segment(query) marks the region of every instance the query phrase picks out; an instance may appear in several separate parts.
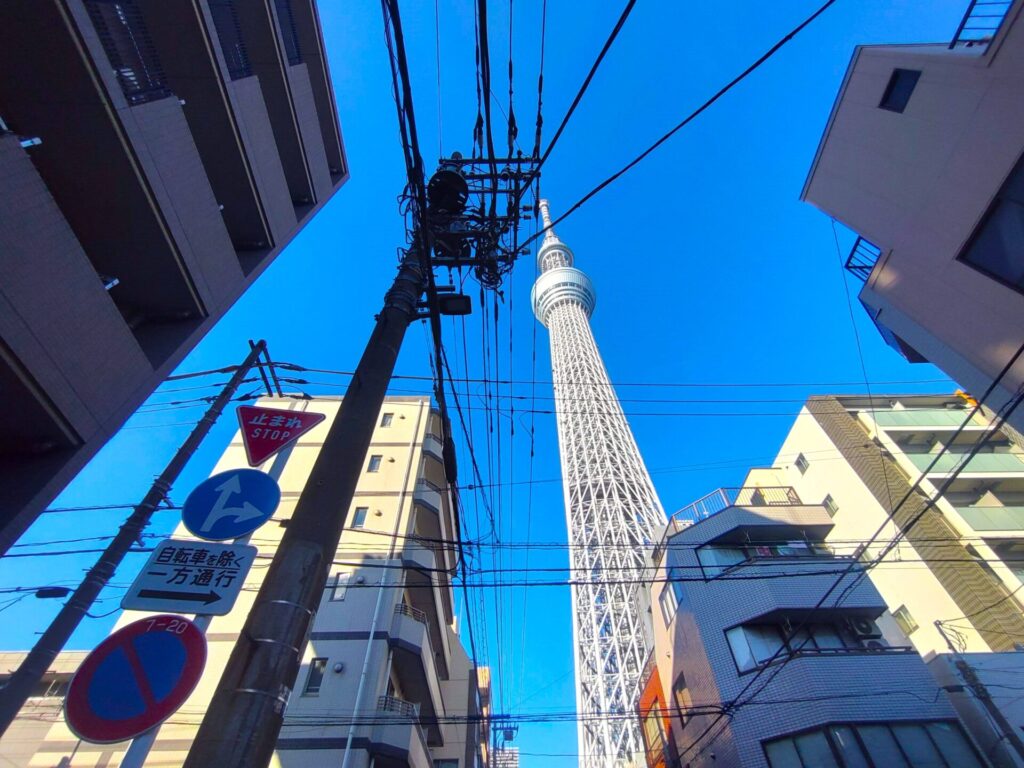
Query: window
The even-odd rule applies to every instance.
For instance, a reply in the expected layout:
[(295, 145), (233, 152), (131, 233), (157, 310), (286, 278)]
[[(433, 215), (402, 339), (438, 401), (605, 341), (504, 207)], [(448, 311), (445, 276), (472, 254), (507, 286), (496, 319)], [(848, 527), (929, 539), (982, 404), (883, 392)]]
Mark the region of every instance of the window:
[(834, 554), (829, 546), (823, 543), (803, 540), (780, 541), (782, 542), (750, 545), (742, 547), (706, 546), (697, 550), (698, 559), (705, 570), (705, 576), (713, 578), (726, 572), (736, 565), (757, 559), (774, 558), (819, 557), (833, 558)]
[(334, 577), (330, 601), (343, 601), (346, 595), (347, 589), (351, 574), (347, 573), (337, 573)]
[(351, 525), (350, 527), (354, 529), (364, 528), (366, 519), (368, 512), (368, 507), (357, 507), (354, 511)]
[(438, 759), (433, 761), (434, 768), (459, 768), (459, 764), (457, 759)]
[(378, 472), (381, 464), (382, 459), (382, 455), (371, 455), (369, 462), (368, 468), (368, 472)]
[(683, 673), (681, 671), (673, 685), (673, 697), (681, 727), (685, 727), (690, 718), (689, 710), (692, 706), (692, 699)]
[(643, 734), (648, 756), (648, 765), (653, 764), (664, 757), (665, 740), (664, 727), (661, 714), (662, 706), (656, 698), (652, 703), (651, 710), (643, 715)]
[(1013, 171), (988, 210), (964, 251), (959, 258), (974, 268), (1019, 291), (1024, 292), (1024, 260), (1019, 257), (1024, 247), (1024, 161), (1020, 161)]
[(765, 664), (772, 659), (783, 645), (783, 637), (779, 627), (772, 625), (748, 625), (730, 629), (725, 632), (737, 666), (740, 671), (747, 671)]
[(705, 569), (707, 576), (716, 576), (722, 573), (732, 566), (745, 561), (748, 557), (744, 549), (736, 547), (704, 546), (697, 550), (698, 560)]
[(659, 598), (659, 603), (666, 626), (670, 625), (677, 611), (678, 605), (677, 599), (671, 584), (667, 584), (663, 589)]
[(892, 612), (893, 617), (900, 628), (907, 636), (911, 635), (919, 626), (905, 606), (904, 604)]
[(385, 428), (390, 427), (392, 424), (394, 413), (384, 413), (381, 418), (380, 427)]
[(835, 517), (839, 509), (838, 505), (830, 494), (827, 494), (822, 503), (830, 517)]
[(954, 766), (958, 768), (980, 768), (981, 762), (956, 722), (895, 722), (883, 723), (833, 725), (763, 743), (770, 768), (867, 768), (871, 766), (890, 768), (921, 768), (925, 766)]
[(302, 696), (315, 696), (319, 694), (322, 684), (327, 663), (327, 658), (318, 657), (311, 660), (309, 671)]
[(880, 108), (899, 113), (904, 111), (919, 79), (921, 72), (917, 70), (895, 69), (888, 83), (879, 105)]
[(800, 453), (796, 458), (795, 463), (794, 461), (796, 467), (801, 474), (805, 474), (809, 467), (809, 463), (804, 454)]

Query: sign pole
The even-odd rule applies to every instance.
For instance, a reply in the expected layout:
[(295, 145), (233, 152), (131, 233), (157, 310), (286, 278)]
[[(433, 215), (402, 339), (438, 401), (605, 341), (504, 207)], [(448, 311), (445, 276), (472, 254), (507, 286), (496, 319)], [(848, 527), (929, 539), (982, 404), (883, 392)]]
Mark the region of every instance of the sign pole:
[(250, 352), (152, 486), (142, 501), (134, 510), (73, 594), (54, 619), (0, 692), (0, 736), (8, 729), (40, 680), (52, 664), (127, 554), (136, 543), (150, 521), (152, 515), (229, 402), (266, 347), (265, 341), (260, 341)]

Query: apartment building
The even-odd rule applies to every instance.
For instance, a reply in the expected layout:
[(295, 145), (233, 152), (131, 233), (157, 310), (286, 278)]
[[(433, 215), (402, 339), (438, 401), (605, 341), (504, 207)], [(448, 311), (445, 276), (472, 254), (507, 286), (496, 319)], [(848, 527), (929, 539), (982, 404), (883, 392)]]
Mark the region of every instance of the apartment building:
[[(649, 766), (805, 768), (943, 766), (962, 768), (987, 765), (956, 720), (956, 714), (921, 659), (894, 622), (882, 621), (887, 604), (869, 579), (862, 579), (858, 560), (834, 552), (826, 542), (835, 524), (823, 503), (804, 501), (792, 487), (774, 485), (774, 475), (754, 470), (741, 488), (722, 489), (677, 512), (652, 556), (650, 591), (654, 609), (655, 646), (646, 668), (639, 708)], [(839, 579), (843, 600), (817, 605), (827, 589)]]
[(505, 746), (496, 748), (493, 753), (493, 760), (492, 764), (493, 768), (520, 768), (520, 756), (518, 747), (511, 747)]
[[(1024, 446), (1015, 430), (996, 431), (975, 457), (966, 463), (930, 509), (925, 500), (934, 498), (988, 429), (990, 416), (971, 414), (973, 402), (962, 396), (859, 396), (812, 397), (804, 404), (774, 463), (776, 481), (793, 487), (801, 498), (825, 505), (833, 525), (827, 540), (837, 552), (873, 559), (899, 534), (900, 544), (870, 572), (870, 578), (915, 648), (927, 658), (950, 650), (935, 621), (945, 622), (957, 632), (964, 652), (1012, 651), (1024, 638), (1024, 457)], [(881, 529), (875, 544), (862, 546)], [(919, 490), (910, 489), (920, 477)]]
[[(884, 339), (908, 361), (931, 361), (977, 397), (996, 380), (1024, 342), (1024, 163), (1024, 26), (1021, 22), (1024, 1), (970, 0), (964, 20), (950, 41), (928, 45), (873, 45), (856, 47), (800, 197), (858, 234), (845, 265), (851, 276), (863, 283), (859, 297)], [(1000, 408), (1024, 382), (1024, 357), (1010, 369), (986, 403)], [(1024, 431), (1024, 410), (1010, 419), (1015, 428)]]
[[(350, 748), (349, 768), (475, 768), (486, 765), (480, 728), (481, 706), (488, 707), (488, 674), (472, 664), (457, 633), (451, 579), (455, 569), (460, 529), (443, 470), (440, 418), (427, 397), (392, 397), (385, 402), (309, 640), (277, 744), (275, 766), (340, 766)], [(278, 479), (283, 499), (273, 518), (250, 539), (260, 551), (236, 606), (227, 616), (213, 618), (207, 631), (208, 653), (205, 676), (185, 705), (160, 728), (146, 766), (181, 765), (224, 667), (341, 401), (337, 399), (306, 400), (263, 398), (258, 405), (324, 413), (328, 417), (291, 448), (261, 468)], [(129, 744), (98, 745), (79, 742), (60, 719), (52, 724), (29, 766), (79, 766), (119, 765)], [(216, 466), (216, 472), (247, 465), (238, 434)], [(118, 621), (120, 627), (147, 614), (127, 611)], [(189, 539), (183, 527), (173, 537)]]
[(315, 0), (14, 0), (0, 4), (0, 271), (0, 385), (5, 395), (0, 416), (0, 554), (9, 547), (349, 177)]

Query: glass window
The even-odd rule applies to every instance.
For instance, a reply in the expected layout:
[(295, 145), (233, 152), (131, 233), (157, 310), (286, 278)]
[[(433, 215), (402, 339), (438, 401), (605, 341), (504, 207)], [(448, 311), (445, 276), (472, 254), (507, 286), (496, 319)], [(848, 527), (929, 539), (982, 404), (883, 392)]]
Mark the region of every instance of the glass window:
[(928, 732), (949, 764), (958, 768), (980, 768), (981, 763), (957, 724), (950, 722), (941, 722), (927, 724)]
[(322, 684), (328, 659), (319, 657), (311, 660), (309, 671), (303, 693), (304, 696), (314, 696), (319, 694)]
[(841, 758), (845, 768), (871, 768), (857, 740), (853, 729), (849, 726), (836, 726), (829, 728), (834, 746)]
[(706, 546), (697, 550), (699, 562), (707, 569), (707, 575), (712, 576), (718, 575), (728, 568), (748, 559), (746, 552), (742, 548), (730, 547)]
[(380, 426), (383, 427), (389, 427), (392, 425), (393, 417), (393, 413), (385, 413), (382, 414)]
[(782, 646), (783, 640), (779, 627), (772, 625), (753, 625), (745, 628), (752, 653), (759, 663), (766, 663), (773, 658)]
[(368, 507), (358, 507), (354, 510), (351, 528), (364, 528), (366, 519), (368, 512)]
[(733, 654), (737, 666), (740, 671), (744, 671), (752, 669), (757, 665), (747, 640), (743, 627), (734, 627), (726, 632), (726, 636)]
[(372, 455), (370, 458), (368, 468), (368, 472), (378, 472), (381, 464), (382, 459), (382, 455)]
[(879, 105), (880, 108), (900, 113), (904, 111), (915, 88), (921, 74), (919, 70), (897, 69), (893, 72)]
[(351, 574), (347, 573), (337, 573), (334, 577), (330, 601), (343, 601), (347, 592), (347, 588)]
[(816, 624), (811, 627), (814, 642), (819, 649), (844, 649), (846, 645), (837, 630), (833, 625), (825, 624)]
[(655, 699), (652, 705), (652, 709), (643, 716), (643, 723), (644, 737), (648, 751), (660, 750), (664, 748), (664, 743), (663, 724), (660, 713), (662, 708), (659, 702)]
[(676, 596), (671, 584), (662, 589), (659, 599), (659, 603), (666, 626), (670, 625), (676, 613), (678, 605)]
[(895, 740), (887, 727), (883, 725), (874, 726), (858, 726), (857, 731), (872, 761), (876, 765), (888, 768), (909, 768), (898, 747)]
[(771, 768), (804, 768), (794, 742), (792, 739), (780, 739), (764, 745), (769, 764)]
[(800, 453), (797, 457), (795, 461), (795, 465), (802, 475), (806, 472), (809, 467), (809, 463), (804, 454)]
[(919, 724), (893, 724), (891, 728), (904, 752), (914, 768), (945, 768), (945, 763), (928, 735), (924, 726)]
[(908, 636), (918, 629), (918, 624), (904, 605), (902, 605), (891, 614), (902, 631)]
[(692, 699), (683, 673), (681, 671), (673, 685), (673, 696), (681, 726), (685, 727), (690, 718), (689, 712), (692, 706)]
[(433, 761), (434, 768), (458, 768), (458, 759), (439, 759)]
[(828, 742), (823, 731), (816, 731), (795, 737), (796, 748), (805, 766), (812, 766), (816, 768), (839, 768)]
[(834, 517), (839, 509), (838, 505), (830, 494), (827, 494), (822, 503), (830, 517)]
[(1024, 260), (1020, 257), (1024, 244), (1024, 205), (1008, 199), (997, 199), (961, 258), (968, 264), (1020, 290), (1024, 290)]

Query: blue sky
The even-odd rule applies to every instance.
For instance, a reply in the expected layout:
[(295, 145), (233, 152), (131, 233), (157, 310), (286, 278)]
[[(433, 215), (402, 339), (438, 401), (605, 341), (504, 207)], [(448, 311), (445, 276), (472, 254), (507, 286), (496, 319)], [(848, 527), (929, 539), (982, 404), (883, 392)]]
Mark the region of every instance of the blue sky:
[[(559, 226), (558, 232), (596, 284), (599, 301), (591, 324), (664, 506), (669, 513), (720, 486), (739, 484), (748, 467), (769, 464), (808, 394), (863, 390), (864, 379), (846, 293), (874, 391), (950, 391), (949, 382), (887, 385), (880, 382), (943, 379), (931, 365), (909, 365), (883, 344), (843, 276), (829, 219), (797, 198), (855, 44), (948, 41), (967, 4), (964, 0), (841, 0), (769, 62), (658, 151)], [(391, 277), (405, 228), (395, 206), (404, 173), (378, 4), (321, 0), (320, 8), (352, 178), (185, 361), (181, 371), (215, 368), (242, 360), (248, 338), (266, 338), (274, 359), (327, 369), (353, 370)], [(735, 1), (728, 3), (639, 2), (545, 168), (542, 189), (556, 215), (685, 116), (816, 8), (818, 0)], [(502, 387), (501, 413), (503, 462), (490, 473), (480, 386), (461, 392), (474, 420), (475, 452), (488, 484), (502, 480), (504, 492), (491, 498), (501, 543), (566, 541), (553, 415), (524, 410), (552, 410), (548, 337), (529, 311), (529, 290), (535, 274), (532, 255), (518, 263), (499, 310), (500, 375), (525, 383)], [(574, 707), (569, 599), (567, 587), (471, 589), (478, 654), (495, 670), (497, 711), (518, 714), (571, 711)], [(138, 500), (202, 410), (157, 405), (136, 416), (53, 506), (128, 504)], [(545, 136), (550, 137), (620, 12), (622, 3), (548, 0), (544, 104)], [(472, 2), (440, 0), (441, 148), (468, 154), (476, 111)], [(439, 144), (434, 4), (405, 2), (402, 8), (425, 164), (433, 169)], [(524, 151), (533, 147), (541, 0), (514, 3), (515, 110)], [(74, 582), (96, 554), (0, 559), (0, 587)], [(517, 738), (525, 767), (575, 764), (575, 727), (570, 721), (524, 724)], [(108, 535), (126, 513), (112, 510), (46, 514), (21, 540), (26, 543)], [(3, 609), (0, 648), (24, 649), (57, 611), (56, 602), (28, 597)], [(468, 537), (483, 540), (474, 567), (523, 567), (527, 549), (497, 550), (476, 495), (466, 490)], [(496, 121), (507, 107), (508, 5), (489, 3)], [(171, 493), (178, 503), (209, 471), (231, 435), (234, 418), (224, 417)], [(412, 327), (397, 369), (403, 375), (429, 375), (425, 330)], [(471, 378), (483, 375), (479, 305), (466, 324)], [(89, 648), (108, 632), (117, 614), (86, 621), (70, 647)], [(565, 567), (563, 547), (531, 547), (530, 569)], [(446, 347), (459, 375), (463, 375), (461, 327), (446, 324)], [(348, 377), (321, 375), (303, 388), (315, 394), (339, 394)], [(73, 542), (41, 548), (19, 547), (18, 554), (102, 546), (103, 542)], [(116, 574), (115, 584), (128, 584), (142, 560), (136, 555)], [(93, 613), (114, 612), (123, 590), (112, 589)], [(460, 442), (461, 483), (473, 483), (465, 441)], [(427, 391), (423, 381), (398, 380), (393, 392)], [(163, 511), (151, 531), (169, 532), (177, 515)], [(196, 394), (158, 392), (150, 402), (163, 403)], [(528, 579), (563, 580), (566, 573), (537, 570)], [(842, 259), (855, 236), (839, 227)]]

